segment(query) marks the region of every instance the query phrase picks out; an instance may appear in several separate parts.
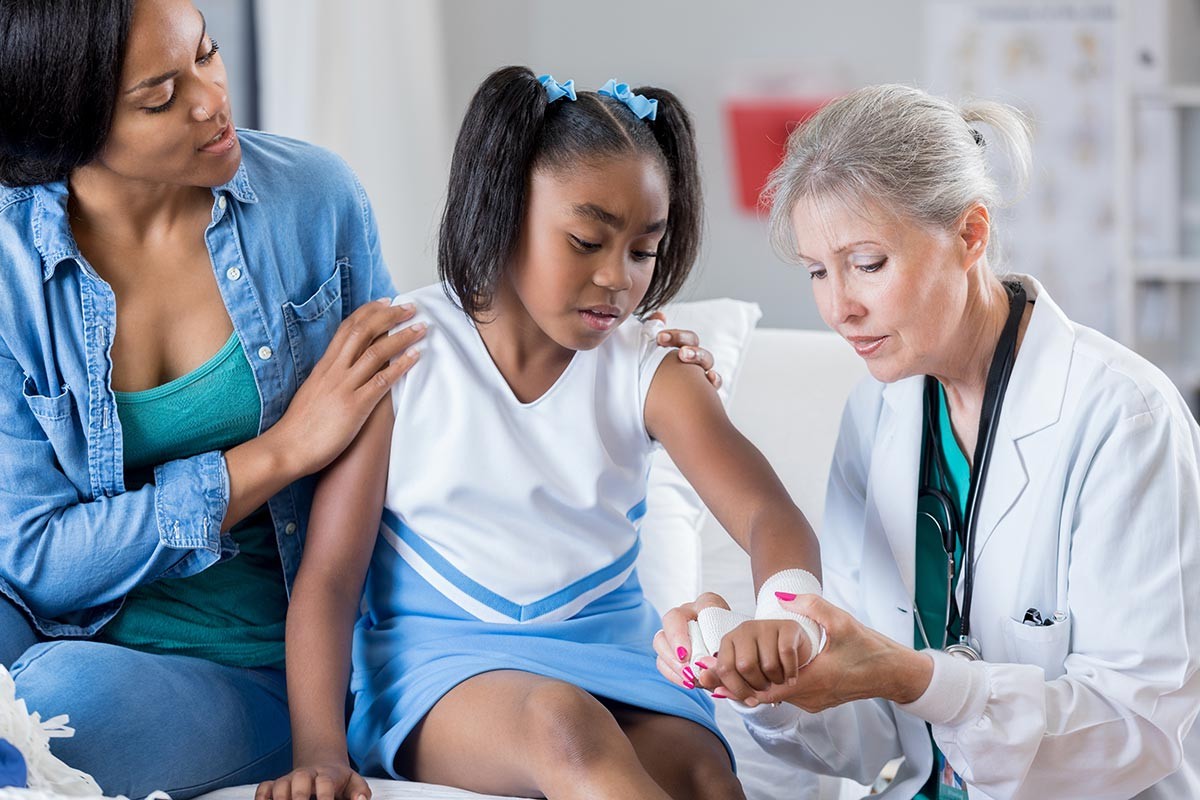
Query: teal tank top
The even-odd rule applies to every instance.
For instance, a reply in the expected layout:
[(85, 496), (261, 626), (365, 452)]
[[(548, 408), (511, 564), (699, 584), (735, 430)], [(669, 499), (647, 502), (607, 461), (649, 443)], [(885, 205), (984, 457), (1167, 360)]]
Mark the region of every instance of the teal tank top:
[[(287, 596), (271, 518), (265, 505), (229, 531), (240, 552), (193, 576), (176, 579), (161, 579), (141, 586), (129, 594), (120, 613), (99, 632), (98, 639), (147, 652), (192, 656), (236, 667), (283, 667)], [(151, 482), (155, 465), (215, 450), (226, 450), (258, 435), (262, 402), (251, 369), (235, 332), (217, 354), (189, 374), (143, 392), (115, 392), (122, 430), (126, 486), (135, 487)]]

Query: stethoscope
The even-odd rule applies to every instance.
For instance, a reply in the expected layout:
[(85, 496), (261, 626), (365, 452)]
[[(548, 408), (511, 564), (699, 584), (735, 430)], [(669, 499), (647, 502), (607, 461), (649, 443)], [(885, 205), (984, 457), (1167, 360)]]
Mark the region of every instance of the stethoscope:
[[(970, 615), (974, 584), (975, 563), (974, 552), (978, 512), (999, 422), (1003, 401), (1015, 359), (1017, 335), (1028, 297), (1022, 284), (1014, 282), (1004, 285), (1010, 296), (1009, 315), (996, 348), (988, 373), (967, 497), (965, 518), (960, 519), (956, 505), (940, 487), (947, 485), (941, 472), (942, 456), (941, 445), (936, 426), (938, 415), (938, 382), (928, 375), (925, 382), (925, 409), (927, 445), (923, 454), (918, 498), (932, 501), (941, 511), (941, 519), (926, 510), (920, 514), (931, 520), (939, 532), (948, 561), (948, 584), (946, 613), (947, 627), (941, 643), (945, 652), (969, 661), (981, 660), (978, 643), (970, 637)], [(948, 644), (951, 611), (956, 601), (954, 579), (954, 551), (960, 541), (963, 547), (963, 598), (958, 639)], [(915, 615), (920, 633), (927, 647), (933, 647), (918, 610)]]

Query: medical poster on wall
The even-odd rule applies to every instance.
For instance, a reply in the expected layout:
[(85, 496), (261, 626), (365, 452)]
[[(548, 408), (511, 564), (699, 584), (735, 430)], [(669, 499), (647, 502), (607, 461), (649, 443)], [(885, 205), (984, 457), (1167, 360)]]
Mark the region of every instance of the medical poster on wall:
[[(1117, 269), (1114, 196), (1116, 145), (1114, 135), (1115, 55), (1118, 42), (1116, 3), (1111, 0), (973, 0), (926, 0), (925, 9), (925, 88), (955, 100), (975, 97), (1008, 102), (1030, 115), (1034, 128), (1033, 169), (1027, 193), (999, 216), (996, 232), (1000, 238), (1001, 270), (1034, 274), (1072, 319), (1113, 335), (1116, 325), (1113, 283)], [(1012, 186), (1006, 175), (1002, 183), (1006, 197), (1012, 197)]]

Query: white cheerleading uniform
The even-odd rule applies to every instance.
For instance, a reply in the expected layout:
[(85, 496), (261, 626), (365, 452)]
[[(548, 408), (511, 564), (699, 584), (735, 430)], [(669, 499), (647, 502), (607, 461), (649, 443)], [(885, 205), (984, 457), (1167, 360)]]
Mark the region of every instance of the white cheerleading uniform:
[(628, 319), (597, 349), (577, 352), (558, 380), (541, 397), (527, 404), (518, 401), (490, 356), (473, 322), (435, 284), (408, 297), (429, 325), (420, 362), (393, 390), (395, 421), (386, 503), (391, 523), (383, 533), (408, 564), (456, 604), (483, 621), (516, 623), (566, 618), (629, 578), (638, 549), (637, 523), (645, 509), (645, 487), (652, 445), (641, 414), (651, 381), (667, 350), (655, 344), (658, 326)]
[(651, 642), (660, 620), (642, 596), (635, 571), (652, 443), (642, 413), (653, 375), (669, 351), (655, 343), (661, 324), (627, 319), (596, 349), (576, 352), (559, 378), (542, 396), (526, 404), (517, 399), (493, 361), (471, 318), (436, 284), (395, 300), (417, 305), (417, 320), (428, 324), (420, 362), (393, 389), (394, 424), (383, 522), (367, 581), (364, 616), (355, 634), (355, 711), (350, 728), (351, 752), (361, 767), (395, 776), (394, 755), (411, 729), (449, 689), (473, 675), (496, 669), (517, 669), (570, 681), (597, 695), (694, 720), (716, 732), (708, 697), (676, 688), (657, 674)]

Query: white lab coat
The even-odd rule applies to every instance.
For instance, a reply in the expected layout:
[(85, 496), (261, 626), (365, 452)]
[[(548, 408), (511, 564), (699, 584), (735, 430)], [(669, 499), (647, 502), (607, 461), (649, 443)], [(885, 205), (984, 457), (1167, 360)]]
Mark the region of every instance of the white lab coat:
[[(1200, 726), (1191, 730), (1200, 705), (1200, 431), (1175, 387), (1153, 365), (1096, 332), (1071, 322), (1034, 279), (1018, 275), (1036, 303), (1007, 390), (978, 522), (972, 627), (985, 661), (971, 664), (937, 653), (933, 685), (911, 708), (880, 700), (857, 701), (813, 715), (786, 704), (745, 712), (749, 731), (767, 750), (806, 769), (870, 783), (889, 759), (907, 757), (886, 795), (910, 798), (932, 769), (926, 721), (942, 751), (971, 787), (971, 798), (1200, 798)], [(913, 643), (914, 549), (924, 379), (918, 376), (886, 385), (867, 379), (847, 402), (833, 461), (821, 537), (826, 597), (868, 625), (905, 645)], [(1049, 627), (1031, 627), (1020, 622), (1027, 607), (1066, 617)]]

